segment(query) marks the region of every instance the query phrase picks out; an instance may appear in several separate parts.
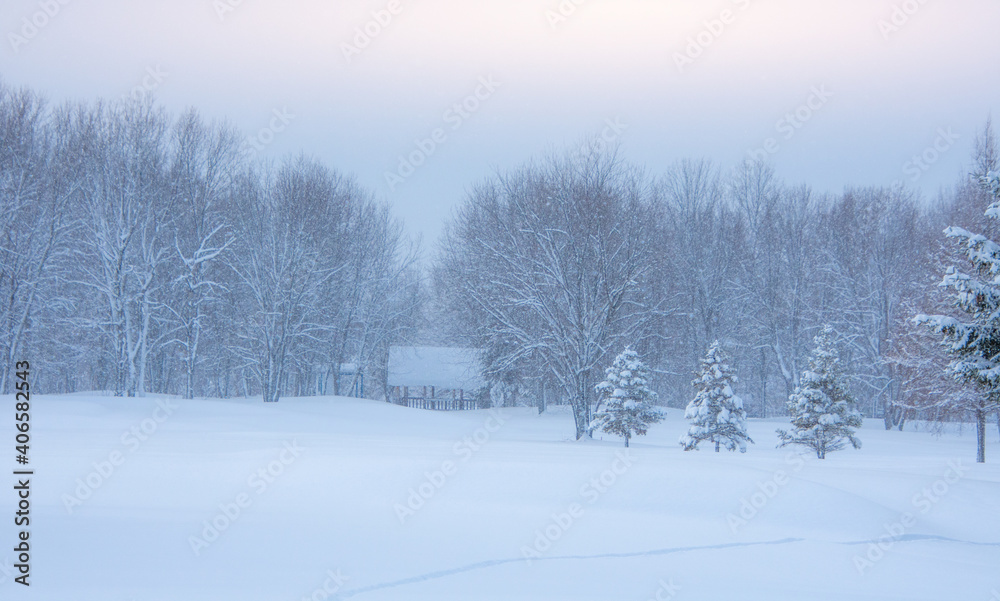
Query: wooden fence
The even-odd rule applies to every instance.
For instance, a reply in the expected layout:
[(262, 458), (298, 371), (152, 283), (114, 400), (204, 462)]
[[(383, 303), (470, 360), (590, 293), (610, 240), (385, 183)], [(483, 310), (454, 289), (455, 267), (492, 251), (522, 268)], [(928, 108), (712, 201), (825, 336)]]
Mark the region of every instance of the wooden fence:
[(475, 398), (467, 398), (463, 389), (437, 389), (433, 386), (410, 387), (406, 386), (394, 386), (390, 388), (389, 402), (410, 408), (441, 411), (450, 411), (473, 410), (477, 409), (477, 402)]

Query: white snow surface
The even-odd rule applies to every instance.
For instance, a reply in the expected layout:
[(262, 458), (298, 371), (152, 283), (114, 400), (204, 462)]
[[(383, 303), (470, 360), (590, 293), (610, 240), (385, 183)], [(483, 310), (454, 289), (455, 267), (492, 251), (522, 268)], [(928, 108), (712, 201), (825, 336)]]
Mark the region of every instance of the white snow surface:
[[(0, 599), (98, 601), (268, 601), (334, 598), (368, 600), (637, 600), (659, 599), (988, 600), (1000, 586), (1000, 455), (995, 424), (989, 433), (988, 465), (975, 465), (975, 431), (935, 436), (923, 431), (884, 432), (879, 421), (868, 421), (859, 432), (865, 447), (834, 452), (823, 462), (776, 446), (778, 420), (750, 420), (749, 433), (757, 443), (746, 453), (685, 452), (675, 443), (688, 425), (676, 408), (626, 451), (617, 440), (572, 441), (573, 420), (564, 406), (540, 416), (532, 409), (439, 413), (350, 398), (287, 398), (269, 406), (253, 400), (122, 399), (82, 394), (34, 398), (32, 420), (31, 587), (14, 584), (14, 483), (9, 468), (0, 511), (7, 513), (0, 527)], [(227, 524), (215, 541), (195, 555), (190, 544), (212, 520)], [(395, 508), (422, 487), (432, 495), (401, 524)], [(547, 532), (558, 535), (529, 563), (522, 554)], [(99, 486), (70, 511), (65, 504), (88, 479)], [(242, 495), (250, 501), (234, 520), (218, 517)], [(735, 530), (727, 516), (738, 516), (744, 504), (758, 506)], [(105, 477), (98, 472), (116, 451), (124, 461)], [(270, 483), (252, 476), (269, 466), (277, 474)], [(871, 553), (873, 563), (860, 572), (855, 562)], [(337, 590), (330, 573), (350, 578)], [(564, 528), (572, 503), (580, 509)]]

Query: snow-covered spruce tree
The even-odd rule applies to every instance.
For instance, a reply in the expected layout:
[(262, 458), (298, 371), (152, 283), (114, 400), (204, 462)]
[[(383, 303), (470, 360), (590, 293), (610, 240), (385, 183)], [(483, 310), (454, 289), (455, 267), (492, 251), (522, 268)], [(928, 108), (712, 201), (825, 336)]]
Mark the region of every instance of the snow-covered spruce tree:
[(809, 369), (802, 373), (800, 384), (789, 397), (788, 405), (791, 415), (792, 431), (777, 429), (781, 442), (778, 446), (799, 445), (813, 449), (819, 459), (825, 459), (826, 453), (844, 448), (848, 443), (856, 449), (861, 448), (861, 442), (855, 435), (855, 428), (862, 426), (862, 416), (856, 408), (856, 403), (849, 393), (840, 368), (840, 362), (833, 338), (833, 329), (828, 324), (814, 340), (816, 347), (809, 361)]
[(625, 439), (625, 446), (628, 447), (630, 438), (637, 435), (645, 435), (649, 425), (661, 421), (664, 415), (653, 405), (658, 395), (648, 387), (648, 368), (640, 359), (637, 352), (627, 347), (606, 371), (606, 379), (595, 387), (600, 400), (590, 427), (591, 431), (599, 429), (606, 433), (620, 436)]
[[(947, 236), (960, 242), (973, 268), (971, 276), (949, 268), (940, 286), (953, 289), (955, 293), (954, 306), (969, 316), (967, 321), (944, 315), (919, 315), (914, 319), (943, 335), (943, 344), (952, 358), (947, 369), (951, 375), (960, 381), (977, 385), (983, 393), (966, 399), (956, 399), (955, 403), (975, 417), (977, 429), (977, 462), (985, 463), (986, 420), (991, 413), (1000, 411), (1000, 245), (984, 236), (971, 233), (961, 227), (950, 227), (944, 231)], [(1000, 219), (1000, 172), (992, 171), (981, 178), (981, 184), (990, 194), (993, 200), (985, 213), (989, 219)]]
[(746, 415), (741, 398), (734, 393), (732, 386), (739, 381), (728, 364), (726, 354), (717, 341), (711, 345), (702, 363), (701, 375), (692, 382), (697, 391), (695, 398), (688, 405), (685, 414), (685, 418), (692, 421), (687, 434), (681, 437), (680, 443), (686, 451), (696, 449), (699, 443), (703, 441), (714, 442), (716, 453), (722, 446), (731, 451), (738, 449), (742, 452), (746, 452), (748, 442), (753, 442), (746, 432)]

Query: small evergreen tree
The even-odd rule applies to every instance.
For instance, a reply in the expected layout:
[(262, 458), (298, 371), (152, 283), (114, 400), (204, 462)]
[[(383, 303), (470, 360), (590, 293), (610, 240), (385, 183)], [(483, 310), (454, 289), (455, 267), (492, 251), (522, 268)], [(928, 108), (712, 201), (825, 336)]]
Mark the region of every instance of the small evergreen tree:
[(629, 446), (630, 438), (637, 435), (645, 435), (650, 424), (657, 423), (663, 419), (661, 412), (653, 405), (658, 395), (648, 387), (648, 369), (635, 351), (627, 347), (606, 371), (606, 379), (595, 387), (599, 397), (598, 407), (590, 426), (591, 431), (598, 429), (606, 433), (620, 436), (625, 439), (625, 447)]
[(788, 405), (791, 415), (792, 431), (777, 430), (781, 442), (778, 446), (799, 445), (813, 449), (819, 459), (825, 459), (826, 453), (844, 448), (848, 442), (856, 449), (861, 448), (861, 442), (855, 435), (855, 429), (862, 426), (862, 416), (856, 408), (856, 402), (849, 394), (842, 375), (837, 350), (834, 344), (832, 327), (827, 325), (814, 340), (816, 347), (809, 361), (809, 369), (803, 372), (799, 385), (789, 398)]
[(739, 381), (728, 365), (726, 355), (716, 340), (709, 349), (707, 355), (702, 361), (701, 375), (692, 382), (697, 391), (696, 395), (686, 408), (685, 417), (692, 422), (686, 435), (681, 437), (680, 443), (686, 451), (696, 449), (698, 444), (703, 441), (715, 442), (715, 452), (720, 451), (720, 445), (731, 451), (738, 449), (742, 452), (746, 452), (748, 442), (753, 442), (746, 432), (746, 415), (741, 398), (734, 393), (732, 386)]

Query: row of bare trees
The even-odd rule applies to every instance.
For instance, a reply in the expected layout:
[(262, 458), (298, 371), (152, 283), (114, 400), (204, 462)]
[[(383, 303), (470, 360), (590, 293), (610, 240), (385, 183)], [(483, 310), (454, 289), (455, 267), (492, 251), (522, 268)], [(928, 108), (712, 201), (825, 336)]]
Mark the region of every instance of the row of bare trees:
[(341, 378), (341, 366), (352, 363), (351, 378), (367, 373), (371, 382), (384, 381), (386, 348), (415, 327), (421, 294), (414, 249), (386, 206), (352, 180), (304, 156), (275, 165), (252, 160), (238, 132), (223, 124), (207, 124), (192, 110), (174, 118), (148, 99), (50, 107), (34, 92), (0, 87), (0, 212), (2, 267), (0, 272), (2, 377), (0, 391), (7, 392), (11, 362), (30, 356), (38, 367), (37, 386), (52, 392), (103, 388), (127, 397), (152, 392), (201, 395), (261, 394), (269, 402), (284, 394), (338, 393), (354, 384)]
[[(669, 405), (683, 407), (689, 399), (691, 379), (706, 348), (717, 339), (726, 346), (741, 374), (742, 394), (752, 415), (763, 417), (784, 411), (787, 398), (798, 384), (814, 336), (824, 324), (832, 324), (856, 393), (867, 416), (885, 417), (886, 427), (899, 426), (910, 415), (946, 419), (963, 416), (961, 398), (976, 394), (943, 375), (947, 359), (935, 338), (912, 321), (916, 313), (948, 311), (936, 286), (951, 255), (942, 234), (946, 225), (971, 221), (979, 225), (988, 202), (975, 184), (963, 182), (932, 204), (903, 187), (850, 188), (839, 194), (817, 194), (806, 186), (786, 186), (766, 164), (748, 162), (727, 173), (707, 161), (683, 160), (654, 177), (596, 145), (589, 151), (548, 158), (497, 174), (473, 189), (447, 228), (433, 268), (434, 312), (450, 340), (482, 349), (489, 378), (507, 390), (554, 390), (573, 405), (578, 437), (586, 433), (595, 379), (626, 343), (639, 350), (655, 372), (654, 385)], [(995, 168), (995, 144), (988, 124), (976, 149), (974, 171)]]
[[(670, 405), (685, 406), (699, 358), (713, 341), (721, 340), (734, 359), (750, 414), (763, 417), (782, 411), (802, 372), (812, 337), (823, 324), (832, 324), (863, 410), (893, 427), (914, 415), (947, 419), (964, 416), (980, 394), (944, 376), (947, 359), (935, 337), (912, 322), (917, 313), (946, 314), (954, 309), (935, 285), (956, 258), (940, 233), (949, 224), (995, 236), (995, 225), (982, 216), (990, 196), (969, 179), (930, 204), (904, 188), (855, 188), (833, 195), (783, 183), (766, 164), (746, 163), (727, 173), (706, 161), (682, 160), (655, 177), (595, 143), (586, 151), (551, 157), (498, 174), (474, 187), (446, 229), (431, 271), (435, 330), (420, 335), (482, 349), (486, 375), (508, 400), (543, 398), (547, 391), (571, 402), (580, 437), (591, 422), (594, 384), (612, 357), (631, 344), (654, 369), (653, 385)], [(10, 366), (30, 356), (43, 391), (102, 389), (128, 396), (160, 391), (192, 396), (262, 395), (269, 402), (285, 394), (344, 393), (365, 373), (376, 397), (385, 387), (387, 346), (413, 337), (424, 298), (416, 254), (387, 207), (354, 181), (304, 156), (274, 164), (255, 161), (231, 126), (205, 123), (194, 110), (174, 117), (147, 99), (50, 107), (33, 91), (0, 87), (0, 391), (10, 391)], [(988, 123), (977, 140), (970, 172), (979, 174), (998, 168), (996, 143)]]

